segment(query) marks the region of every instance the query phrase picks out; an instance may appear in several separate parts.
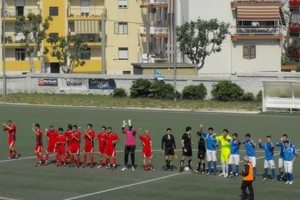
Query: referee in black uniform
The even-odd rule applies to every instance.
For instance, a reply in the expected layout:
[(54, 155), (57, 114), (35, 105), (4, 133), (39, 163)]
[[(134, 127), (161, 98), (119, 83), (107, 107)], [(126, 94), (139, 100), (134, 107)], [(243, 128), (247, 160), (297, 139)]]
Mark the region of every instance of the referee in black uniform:
[(186, 131), (182, 136), (181, 144), (182, 146), (182, 157), (180, 163), (180, 172), (183, 172), (184, 166), (184, 162), (187, 156), (188, 160), (188, 166), (192, 172), (193, 170), (191, 166), (192, 158), (192, 147), (191, 136), (191, 132), (192, 128), (188, 126), (187, 128), (186, 126)]
[(170, 169), (173, 170), (171, 166), (171, 164), (174, 154), (176, 154), (176, 147), (175, 138), (171, 132), (172, 131), (171, 128), (167, 128), (166, 133), (162, 138), (161, 148), (162, 150), (163, 155), (164, 153), (166, 165), (165, 164), (164, 168), (166, 171)]
[[(202, 136), (202, 130), (201, 130), (197, 132), (198, 138), (198, 166), (197, 171), (202, 173), (203, 175), (205, 172), (205, 161), (206, 149), (205, 140)], [(202, 166), (202, 171), (201, 168), (201, 164)]]

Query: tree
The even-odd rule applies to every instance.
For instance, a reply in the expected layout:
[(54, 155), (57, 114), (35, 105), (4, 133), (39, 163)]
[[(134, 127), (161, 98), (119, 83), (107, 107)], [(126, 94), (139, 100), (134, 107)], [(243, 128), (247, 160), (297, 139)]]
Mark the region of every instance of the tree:
[(71, 73), (73, 72), (75, 68), (84, 66), (86, 62), (85, 63), (84, 59), (87, 55), (85, 53), (88, 48), (88, 46), (84, 41), (79, 35), (70, 35), (68, 34), (67, 36), (55, 37), (48, 37), (47, 42), (51, 44), (52, 49), (50, 53), (51, 55), (52, 56), (57, 58), (57, 59), (60, 63), (62, 70), (66, 73)]
[(179, 44), (179, 48), (181, 52), (185, 55), (191, 60), (193, 64), (197, 64), (197, 69), (199, 70), (204, 67), (206, 57), (214, 53), (221, 51), (221, 45), (223, 41), (226, 37), (226, 35), (230, 33), (228, 29), (230, 25), (228, 23), (220, 22), (219, 23), (217, 19), (205, 20), (199, 18), (195, 21), (191, 21), (184, 24), (178, 27), (176, 31), (177, 35), (177, 41)]
[[(16, 24), (15, 26), (16, 34), (20, 34), (24, 36), (24, 37), (21, 41), (21, 47), (24, 48), (29, 61), (30, 67), (30, 72), (35, 73), (36, 71), (33, 60), (33, 57), (38, 54), (37, 53), (42, 51), (44, 55), (45, 50), (44, 49), (42, 50), (42, 44), (43, 40), (47, 37), (46, 31), (48, 30), (50, 25), (50, 21), (52, 21), (52, 17), (50, 16), (44, 19), (43, 19), (42, 15), (38, 14), (30, 13), (26, 16), (17, 16)], [(44, 65), (43, 60), (42, 58), (42, 65), (43, 67)], [(44, 70), (42, 66), (42, 70), (43, 71)]]

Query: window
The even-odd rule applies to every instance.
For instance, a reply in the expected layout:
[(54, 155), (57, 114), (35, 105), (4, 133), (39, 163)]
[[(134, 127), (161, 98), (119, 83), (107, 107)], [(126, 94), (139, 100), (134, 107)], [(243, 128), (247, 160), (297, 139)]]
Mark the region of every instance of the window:
[(25, 49), (23, 49), (17, 48), (15, 51), (15, 59), (18, 61), (24, 61), (25, 59)]
[(16, 6), (16, 15), (19, 16), (23, 16), (24, 14), (24, 6)]
[(81, 12), (81, 16), (89, 16), (90, 10), (90, 0), (81, 0), (80, 8)]
[(49, 33), (49, 38), (52, 40), (57, 40), (59, 36), (59, 34), (57, 33)]
[(128, 34), (128, 23), (126, 22), (116, 22), (115, 25), (115, 34)]
[(58, 16), (59, 15), (58, 12), (58, 7), (49, 7), (49, 12), (50, 16)]
[(128, 70), (124, 71), (123, 70), (123, 75), (130, 75), (131, 73), (131, 71), (126, 71)]
[(119, 0), (119, 8), (128, 8), (128, 0)]
[(120, 47), (118, 50), (119, 60), (128, 60), (128, 48), (124, 47)]
[(256, 57), (256, 46), (252, 46), (254, 45), (250, 46), (243, 46), (243, 58), (246, 59), (255, 59)]
[(81, 59), (86, 60), (90, 60), (91, 58), (91, 50), (92, 49), (88, 48), (87, 49), (82, 51), (81, 54)]

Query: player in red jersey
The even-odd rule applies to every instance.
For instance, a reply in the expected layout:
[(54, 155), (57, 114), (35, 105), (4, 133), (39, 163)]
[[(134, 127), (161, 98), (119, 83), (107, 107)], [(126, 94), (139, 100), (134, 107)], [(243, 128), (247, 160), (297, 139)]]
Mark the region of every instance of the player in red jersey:
[(139, 137), (142, 142), (143, 150), (142, 148), (142, 153), (144, 166), (144, 170), (148, 170), (153, 169), (152, 162), (153, 157), (152, 148), (152, 141), (148, 130), (145, 130), (144, 133), (144, 135), (139, 135)]
[(17, 152), (15, 148), (14, 147), (16, 140), (16, 125), (11, 122), (13, 121), (9, 120), (8, 119), (7, 123), (3, 123), (3, 130), (8, 132), (8, 142), (9, 154), (8, 159), (17, 158), (20, 156)]
[[(98, 152), (100, 156), (99, 163), (98, 169), (99, 168), (103, 167), (103, 161), (105, 156), (105, 152), (106, 138), (107, 134), (106, 131), (106, 127), (104, 126), (102, 126), (102, 128), (101, 132), (97, 134), (96, 140), (98, 140)], [(106, 160), (106, 165), (108, 164), (108, 160)]]
[(73, 125), (73, 131), (71, 140), (69, 142), (69, 147), (68, 149), (71, 161), (70, 166), (72, 167), (76, 166), (74, 164), (74, 154), (76, 154), (77, 158), (77, 167), (80, 167), (80, 147), (81, 133), (82, 132), (78, 131), (78, 127), (77, 125)]
[[(119, 138), (117, 134), (114, 132), (112, 132), (112, 128), (108, 126), (106, 140), (105, 150), (106, 158), (108, 163), (109, 164), (105, 167), (110, 168), (113, 170), (117, 169), (116, 168), (116, 151), (115, 146), (118, 141), (119, 143)], [(110, 161), (110, 157), (112, 157), (112, 163), (113, 161), (112, 168), (111, 167)]]
[(42, 138), (43, 134), (40, 128), (40, 126), (37, 122), (35, 125), (34, 123), (32, 129), (36, 136), (36, 142), (34, 150), (36, 155), (38, 159), (38, 162), (36, 166), (38, 166), (38, 167), (42, 165), (43, 157), (42, 153), (43, 151), (43, 142)]
[(62, 159), (64, 162), (64, 166), (66, 166), (66, 147), (67, 139), (64, 133), (63, 132), (63, 128), (59, 128), (58, 130), (59, 134), (56, 139), (56, 154), (57, 166), (61, 166), (62, 164)]
[(71, 124), (68, 124), (67, 130), (64, 134), (66, 138), (66, 159), (67, 161), (70, 157), (69, 150), (70, 146), (70, 142), (72, 138), (73, 131), (72, 128), (73, 128)]
[(94, 143), (95, 133), (93, 129), (91, 128), (93, 128), (92, 124), (88, 124), (87, 127), (87, 128), (84, 133), (83, 138), (85, 139), (84, 150), (84, 159), (83, 163), (82, 168), (84, 168), (86, 167), (87, 155), (89, 152), (90, 158), (90, 167), (93, 168), (93, 161)]
[(49, 130), (47, 127), (45, 130), (45, 136), (47, 137), (48, 141), (48, 145), (46, 150), (45, 161), (45, 165), (48, 165), (49, 155), (49, 153), (55, 153), (56, 137), (57, 139), (58, 134), (59, 133), (55, 130), (53, 125), (49, 126)]

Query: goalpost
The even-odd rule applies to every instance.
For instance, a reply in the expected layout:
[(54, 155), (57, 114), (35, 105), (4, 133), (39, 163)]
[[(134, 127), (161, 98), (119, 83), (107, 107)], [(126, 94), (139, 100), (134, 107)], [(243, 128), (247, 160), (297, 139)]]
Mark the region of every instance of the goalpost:
[(280, 110), (285, 109), (283, 110), (288, 110), (292, 113), (294, 109), (300, 109), (300, 81), (263, 81), (263, 94), (262, 96), (263, 112), (265, 112), (269, 109), (270, 110)]

